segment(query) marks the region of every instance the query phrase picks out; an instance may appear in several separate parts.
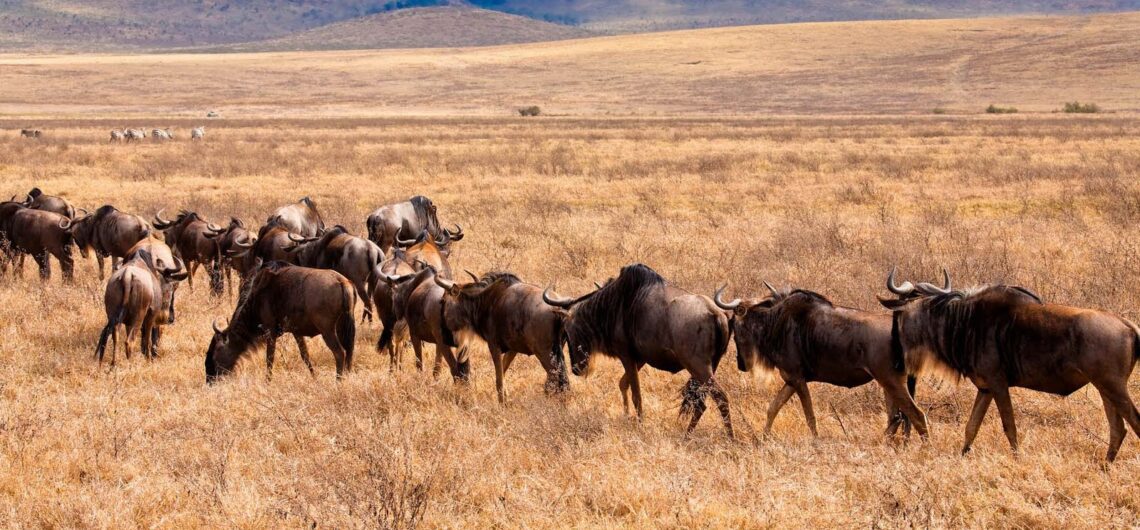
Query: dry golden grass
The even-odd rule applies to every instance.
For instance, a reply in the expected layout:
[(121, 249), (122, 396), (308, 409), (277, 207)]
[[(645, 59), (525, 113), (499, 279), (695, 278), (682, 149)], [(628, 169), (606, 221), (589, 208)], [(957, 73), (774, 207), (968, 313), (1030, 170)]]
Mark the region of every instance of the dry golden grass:
[(952, 112), (979, 113), (989, 104), (1018, 107), (1022, 112), (1058, 110), (1066, 100), (1092, 101), (1109, 111), (1139, 111), (1140, 12), (1084, 17), (1035, 17), (956, 20), (825, 23), (725, 28), (471, 49), (353, 51), (252, 54), (68, 55), (0, 55), (1, 113), (33, 121), (63, 115), (108, 117), (148, 115), (203, 116), (208, 109), (220, 109), (225, 117), (298, 117), (416, 115), (511, 115), (522, 105), (540, 105), (546, 113), (585, 115), (638, 115), (715, 114), (719, 115), (931, 113), (937, 107)]
[[(992, 412), (970, 457), (958, 456), (972, 385), (924, 378), (918, 401), (929, 413), (934, 433), (927, 443), (883, 441), (884, 415), (878, 388), (813, 387), (822, 437), (812, 441), (794, 399), (778, 418), (771, 440), (756, 437), (774, 382), (736, 371), (733, 348), (720, 367), (739, 434), (729, 442), (713, 412), (688, 439), (676, 417), (683, 376), (644, 371), (647, 418), (642, 425), (622, 416), (616, 363), (601, 360), (590, 379), (573, 378), (565, 401), (543, 396), (538, 362), (523, 357), (507, 373), (508, 406), (497, 406), (486, 355), (475, 355), (474, 388), (463, 390), (405, 367), (394, 375), (373, 348), (378, 329), (360, 328), (356, 372), (337, 385), (327, 349), (312, 345), (319, 376), (310, 380), (289, 341), (283, 341), (274, 382), (266, 383), (262, 353), (249, 355), (234, 378), (206, 388), (202, 361), (213, 318), (229, 316), (233, 303), (181, 288), (178, 323), (167, 331), (161, 359), (150, 363), (136, 356), (109, 373), (90, 358), (104, 318), (93, 262), (81, 261), (75, 286), (39, 283), (32, 270), (0, 282), (0, 519), (15, 527), (403, 527), (712, 527), (821, 526), (1128, 527), (1140, 515), (1140, 445), (1129, 435), (1117, 464), (1102, 468), (1107, 429), (1097, 393), (1085, 389), (1065, 399), (1015, 390), (1022, 453), (1012, 456)], [(1030, 286), (1050, 301), (1102, 308), (1136, 318), (1140, 207), (1140, 120), (1124, 116), (729, 119), (411, 119), (218, 122), (210, 125), (206, 143), (105, 144), (111, 121), (48, 120), (43, 141), (0, 138), (0, 193), (20, 195), (35, 185), (89, 208), (108, 202), (149, 217), (159, 208), (194, 208), (213, 220), (236, 214), (255, 224), (274, 206), (311, 194), (329, 218), (359, 232), (368, 210), (419, 192), (435, 199), (444, 222), (460, 222), (469, 235), (456, 248), (455, 266), (480, 271), (502, 267), (566, 293), (580, 293), (632, 261), (644, 261), (684, 288), (707, 294), (726, 280), (734, 293), (758, 293), (762, 280), (818, 290), (840, 303), (872, 309), (889, 265), (898, 263), (907, 275), (932, 277), (945, 264), (959, 285), (1005, 281)]]

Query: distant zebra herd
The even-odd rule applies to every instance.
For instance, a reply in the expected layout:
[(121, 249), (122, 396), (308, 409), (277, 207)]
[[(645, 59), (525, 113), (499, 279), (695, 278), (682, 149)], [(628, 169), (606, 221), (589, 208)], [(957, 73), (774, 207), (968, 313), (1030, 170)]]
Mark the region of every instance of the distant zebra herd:
[[(126, 129), (112, 129), (110, 132), (110, 142), (115, 143), (130, 143), (133, 141), (140, 141), (148, 137), (148, 133), (145, 129), (137, 128), (130, 128)], [(162, 129), (156, 128), (150, 132), (149, 136), (156, 142), (161, 142), (175, 139), (174, 134), (170, 128)], [(203, 140), (205, 135), (205, 126), (201, 126), (191, 129), (190, 136), (190, 140)]]

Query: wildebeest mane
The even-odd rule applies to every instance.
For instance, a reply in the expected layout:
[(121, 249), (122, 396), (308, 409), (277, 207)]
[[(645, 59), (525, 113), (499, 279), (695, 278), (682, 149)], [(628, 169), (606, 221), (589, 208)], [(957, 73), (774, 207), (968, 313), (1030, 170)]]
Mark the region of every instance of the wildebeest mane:
[(772, 304), (768, 309), (749, 317), (759, 319), (760, 336), (756, 338), (759, 348), (759, 359), (765, 368), (771, 369), (782, 364), (785, 359), (798, 358), (790, 362), (802, 366), (805, 376), (812, 377), (820, 355), (829, 351), (833, 332), (821, 326), (813, 326), (808, 314), (822, 306), (828, 310), (833, 309), (833, 304), (825, 297), (813, 291), (802, 289), (786, 289), (775, 293), (769, 299)]
[(409, 201), (412, 205), (417, 216), (427, 224), (430, 232), (434, 235), (439, 229), (439, 224), (431, 199), (425, 196), (418, 195), (410, 198)]
[(628, 337), (615, 337), (614, 333), (621, 323), (629, 322), (633, 314), (638, 311), (642, 301), (651, 293), (653, 287), (664, 285), (667, 281), (647, 265), (633, 264), (622, 268), (617, 278), (609, 282), (591, 296), (578, 304), (574, 309), (576, 333), (589, 333), (590, 342), (606, 351), (612, 351), (613, 346), (618, 339), (627, 339), (636, 332), (627, 325), (620, 326)]

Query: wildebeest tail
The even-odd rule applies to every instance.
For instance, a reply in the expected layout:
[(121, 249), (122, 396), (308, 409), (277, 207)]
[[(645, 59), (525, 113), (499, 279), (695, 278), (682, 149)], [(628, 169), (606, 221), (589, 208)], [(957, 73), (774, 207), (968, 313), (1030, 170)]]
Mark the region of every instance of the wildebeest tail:
[(1129, 326), (1133, 333), (1133, 356), (1134, 362), (1140, 359), (1140, 327), (1128, 319), (1123, 319), (1125, 323)]
[(564, 319), (560, 316), (554, 319), (552, 334), (551, 357), (551, 361), (554, 365), (557, 381), (557, 387), (553, 390), (560, 391), (566, 390), (569, 386), (569, 382), (567, 370), (567, 362), (564, 356), (563, 350), (564, 334)]
[(905, 357), (901, 342), (899, 327), (899, 315), (895, 314), (892, 319), (890, 353), (891, 364), (893, 369), (897, 371), (904, 371), (906, 368)]
[(338, 319), (336, 332), (338, 340), (345, 353), (345, 362), (346, 366), (351, 367), (353, 357), (356, 331), (356, 327), (353, 313), (354, 299), (357, 295), (354, 288), (350, 285), (346, 286), (352, 289), (350, 293), (348, 289), (343, 289), (343, 309), (342, 313)]
[(95, 354), (96, 358), (101, 361), (104, 356), (106, 342), (115, 329), (125, 318), (127, 305), (130, 301), (131, 285), (130, 281), (123, 281), (123, 287), (122, 300), (118, 310), (103, 329), (100, 336)]
[(720, 325), (719, 319), (714, 319), (714, 349), (713, 369), (715, 370), (724, 354), (726, 353), (731, 333), (730, 326), (733, 324), (731, 319), (728, 320), (728, 325), (724, 326)]

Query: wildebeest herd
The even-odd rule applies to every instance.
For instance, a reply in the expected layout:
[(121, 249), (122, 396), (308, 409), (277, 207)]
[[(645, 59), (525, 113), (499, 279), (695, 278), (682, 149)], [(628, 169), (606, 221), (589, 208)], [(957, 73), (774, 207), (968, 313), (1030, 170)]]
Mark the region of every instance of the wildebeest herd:
[(471, 347), (484, 342), (491, 356), (499, 402), (507, 400), (502, 378), (517, 354), (534, 355), (546, 372), (545, 391), (560, 394), (570, 387), (566, 364), (576, 376), (587, 373), (593, 353), (616, 358), (625, 369), (619, 385), (626, 412), (631, 399), (639, 419), (643, 414), (639, 373), (644, 364), (671, 373), (687, 371), (690, 378), (682, 390), (681, 412), (694, 429), (711, 397), (731, 438), (733, 432), (728, 395), (714, 376), (731, 340), (735, 340), (738, 369), (748, 371), (759, 365), (778, 372), (785, 383), (768, 406), (765, 432), (793, 394), (799, 397), (811, 433), (817, 434), (809, 382), (822, 382), (849, 388), (875, 381), (883, 389), (888, 417), (886, 434), (929, 433), (926, 417), (915, 401), (915, 376), (932, 368), (972, 382), (978, 389), (961, 451), (968, 452), (991, 402), (995, 401), (1011, 448), (1018, 445), (1009, 388), (1020, 387), (1065, 396), (1091, 383), (1101, 395), (1110, 430), (1107, 460), (1115, 460), (1128, 426), (1140, 436), (1140, 415), (1126, 387), (1140, 352), (1140, 328), (1128, 320), (1106, 312), (1047, 303), (1027, 288), (1003, 284), (955, 290), (945, 270), (942, 284), (899, 282), (893, 268), (886, 278), (890, 296), (878, 298), (889, 314), (837, 306), (820, 294), (802, 289), (776, 290), (766, 283), (767, 293), (753, 298), (725, 300), (723, 286), (710, 298), (676, 287), (645, 264), (631, 264), (589, 293), (567, 298), (501, 270), (457, 280), (448, 261), (453, 245), (464, 238), (462, 227), (443, 228), (432, 200), (422, 196), (378, 208), (366, 218), (367, 238), (354, 235), (342, 225), (327, 226), (314, 201), (307, 197), (276, 209), (254, 234), (236, 216), (220, 226), (189, 210), (167, 219), (158, 211), (151, 222), (106, 204), (90, 213), (36, 188), (23, 199), (0, 203), (0, 272), (31, 254), (44, 279), (50, 277), (49, 256), (58, 259), (66, 281), (73, 281), (72, 250), (96, 256), (101, 281), (106, 257), (113, 260), (104, 298), (107, 322), (96, 343), (95, 355), (101, 363), (109, 340), (113, 366), (121, 328), (126, 356), (137, 334), (144, 357), (157, 357), (163, 328), (175, 323), (176, 288), (204, 267), (214, 296), (222, 296), (238, 282), (237, 304), (224, 328), (215, 322), (204, 360), (206, 381), (212, 383), (232, 372), (241, 356), (263, 344), (270, 377), (278, 338), (291, 334), (310, 373), (313, 369), (304, 338), (319, 336), (334, 355), (338, 379), (353, 369), (358, 301), (362, 320), (378, 320), (382, 330), (376, 348), (389, 355), (391, 370), (400, 366), (403, 341), (411, 341), (418, 369), (423, 369), (423, 342), (435, 344), (434, 374), (446, 364), (456, 382), (469, 381)]

